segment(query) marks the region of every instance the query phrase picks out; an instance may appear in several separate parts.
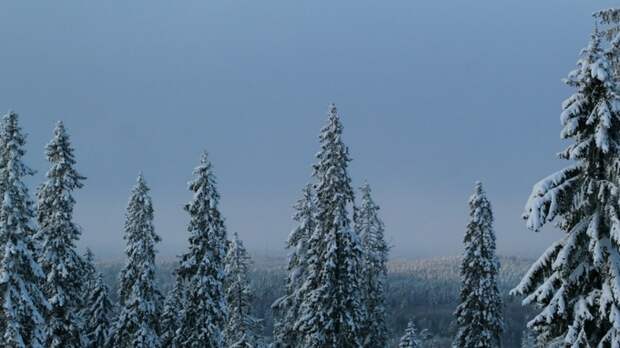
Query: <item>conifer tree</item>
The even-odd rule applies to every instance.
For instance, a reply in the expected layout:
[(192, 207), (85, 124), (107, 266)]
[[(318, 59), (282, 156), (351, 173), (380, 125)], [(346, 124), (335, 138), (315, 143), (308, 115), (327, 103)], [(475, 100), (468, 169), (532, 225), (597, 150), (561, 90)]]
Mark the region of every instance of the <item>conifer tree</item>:
[(620, 81), (620, 8), (607, 8), (596, 12), (592, 14), (596, 22), (597, 32), (600, 30), (599, 36), (604, 40), (600, 40), (608, 43), (609, 55), (608, 60), (609, 66), (609, 70), (612, 74), (611, 79), (617, 85)]
[(194, 194), (193, 199), (184, 207), (190, 216), (190, 222), (188, 228), (189, 236), (189, 251), (182, 256), (177, 276), (183, 287), (183, 304), (175, 342), (182, 347), (198, 347), (217, 348), (224, 347), (223, 329), (226, 323), (226, 305), (224, 289), (224, 262), (226, 254), (226, 232), (223, 219), (218, 207), (220, 197), (216, 188), (216, 181), (208, 155), (204, 152), (199, 166), (194, 170), (194, 178), (189, 184), (190, 191)]
[(126, 250), (127, 260), (126, 264), (121, 271), (119, 295), (120, 312), (116, 320), (111, 344), (116, 348), (151, 348), (160, 346), (159, 329), (159, 293), (155, 286), (155, 244), (161, 240), (155, 232), (153, 224), (154, 211), (148, 187), (142, 175), (140, 175), (135, 186), (132, 191), (127, 210), (126, 217), (124, 238), (127, 242)]
[(174, 286), (167, 295), (164, 302), (161, 323), (161, 337), (162, 347), (176, 347), (177, 345), (175, 341), (176, 337), (176, 333), (179, 326), (180, 318), (180, 312), (183, 305), (182, 293), (183, 289), (177, 280)]
[(251, 260), (242, 242), (235, 232), (229, 244), (226, 260), (226, 266), (225, 270), (226, 276), (225, 287), (228, 310), (228, 318), (224, 334), (227, 348), (255, 348), (259, 346), (262, 340), (260, 339), (261, 322), (251, 314), (251, 303), (253, 296), (248, 277), (249, 267)]
[(39, 285), (44, 281), (44, 274), (36, 256), (38, 249), (33, 238), (35, 231), (31, 223), (34, 217), (33, 204), (23, 179), (35, 173), (22, 162), (26, 138), (18, 124), (18, 115), (12, 112), (3, 117), (0, 127), (0, 191), (1, 195), (0, 216), (0, 338), (3, 348), (44, 347), (44, 322), (43, 313), (50, 307)]
[(80, 314), (82, 303), (82, 262), (74, 244), (79, 240), (81, 232), (77, 225), (72, 221), (75, 202), (71, 192), (84, 186), (82, 182), (85, 178), (76, 171), (74, 153), (69, 137), (62, 122), (58, 122), (52, 140), (46, 145), (46, 155), (51, 166), (46, 175), (47, 179), (39, 189), (37, 197), (37, 220), (40, 228), (36, 237), (42, 247), (39, 261), (46, 275), (46, 280), (43, 285), (43, 290), (52, 309), (45, 314), (46, 324), (45, 340), (47, 347), (53, 348), (60, 347), (83, 347), (86, 341), (81, 331), (82, 325)]
[(388, 334), (386, 325), (385, 302), (385, 290), (387, 274), (387, 258), (389, 249), (384, 237), (384, 225), (378, 214), (379, 208), (372, 198), (370, 185), (366, 184), (361, 187), (362, 199), (360, 207), (356, 211), (355, 222), (356, 230), (360, 235), (362, 247), (364, 252), (363, 261), (364, 285), (364, 302), (366, 306), (367, 318), (364, 330), (364, 347), (386, 347)]
[(95, 280), (91, 288), (86, 301), (88, 306), (85, 312), (85, 323), (84, 328), (87, 341), (87, 347), (94, 348), (105, 347), (108, 343), (109, 338), (112, 325), (112, 320), (113, 306), (109, 298), (109, 290), (107, 286), (104, 282), (101, 274), (97, 273)]
[(314, 214), (315, 216), (315, 199), (312, 189), (312, 185), (308, 184), (303, 190), (302, 198), (298, 200), (294, 207), (296, 211), (293, 218), (297, 222), (297, 226), (289, 235), (287, 242), (287, 247), (290, 251), (287, 268), (288, 274), (286, 286), (286, 293), (273, 304), (273, 308), (277, 317), (277, 320), (274, 326), (274, 339), (277, 347), (297, 347), (299, 343), (297, 334), (294, 328), (295, 324), (299, 318), (299, 314), (300, 305), (303, 299), (302, 286), (305, 280), (307, 264), (308, 246), (308, 240), (315, 227)]
[(362, 251), (359, 239), (351, 225), (350, 211), (354, 200), (354, 195), (348, 173), (349, 152), (341, 138), (343, 128), (334, 104), (329, 107), (327, 125), (323, 128), (320, 136), (321, 150), (317, 155), (318, 160), (314, 172), (317, 201), (316, 226), (308, 241), (307, 276), (302, 287), (304, 294), (300, 310), (301, 314), (295, 326), (304, 347), (360, 347), (362, 339), (362, 327), (365, 319), (365, 313), (362, 301)]
[(460, 348), (487, 347), (499, 347), (502, 330), (502, 305), (497, 283), (499, 268), (499, 263), (495, 254), (496, 245), (493, 227), (493, 218), (492, 209), (480, 182), (476, 182), (474, 193), (469, 200), (470, 216), (464, 239), (465, 251), (461, 269), (462, 284), (460, 296), (461, 302), (455, 313), (458, 327), (457, 335), (453, 345)]
[(82, 327), (82, 336), (88, 341), (88, 337), (86, 326), (88, 325), (90, 304), (89, 302), (89, 297), (92, 292), (96, 282), (97, 274), (98, 274), (95, 266), (94, 255), (91, 249), (87, 247), (85, 253), (79, 258), (80, 264), (79, 276), (81, 283), (79, 292), (83, 295), (80, 304), (80, 313), (79, 311)]
[(95, 266), (94, 255), (90, 248), (86, 248), (85, 254), (81, 256), (81, 272), (82, 286), (81, 286), (83, 293), (90, 293), (90, 291), (93, 287), (97, 277), (97, 271)]
[(612, 346), (620, 341), (620, 230), (618, 174), (620, 134), (619, 106), (620, 102), (612, 76), (610, 56), (601, 49), (599, 35), (595, 31), (587, 48), (582, 51), (575, 70), (571, 72), (565, 82), (577, 91), (563, 103), (561, 138), (573, 141), (559, 156), (574, 163), (566, 168), (545, 178), (534, 186), (523, 215), (530, 230), (538, 231), (549, 222), (553, 222), (566, 233), (563, 238), (551, 245), (533, 265), (512, 293), (525, 296), (524, 304), (534, 304), (542, 310), (527, 324), (537, 335), (540, 344), (546, 345), (555, 340), (561, 341), (563, 346), (580, 346), (580, 342), (587, 341), (590, 346)]
[(103, 279), (101, 273), (97, 271), (95, 266), (94, 255), (91, 249), (87, 248), (85, 254), (81, 257), (82, 265), (81, 278), (83, 283), (81, 287), (82, 294), (85, 294), (86, 299), (83, 303), (81, 314), (83, 322), (83, 334), (86, 338), (87, 343), (86, 347), (93, 348), (106, 346), (109, 338), (112, 325), (113, 306), (109, 298), (109, 290)]
[(420, 342), (417, 331), (417, 329), (413, 321), (409, 321), (409, 322), (404, 335), (400, 340), (398, 348), (417, 348), (421, 347)]

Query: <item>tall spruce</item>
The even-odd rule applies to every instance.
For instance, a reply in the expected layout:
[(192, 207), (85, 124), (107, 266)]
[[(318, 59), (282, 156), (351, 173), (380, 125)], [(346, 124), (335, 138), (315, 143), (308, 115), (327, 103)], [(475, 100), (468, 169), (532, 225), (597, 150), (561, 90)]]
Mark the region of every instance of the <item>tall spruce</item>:
[(620, 132), (619, 108), (620, 102), (612, 76), (610, 54), (601, 50), (599, 34), (595, 31), (587, 48), (582, 51), (575, 70), (571, 72), (565, 82), (577, 91), (563, 103), (561, 138), (574, 141), (558, 156), (572, 162), (570, 166), (545, 178), (534, 186), (523, 215), (530, 230), (538, 231), (549, 222), (554, 222), (565, 234), (563, 238), (553, 243), (533, 265), (512, 293), (525, 296), (524, 304), (534, 304), (542, 310), (527, 325), (536, 332), (540, 344), (547, 345), (553, 341), (560, 341), (562, 346), (579, 346), (585, 341), (591, 346), (615, 346), (620, 341), (620, 216), (618, 179)]
[(299, 318), (299, 309), (304, 296), (302, 290), (302, 286), (305, 281), (307, 265), (308, 245), (308, 241), (315, 227), (315, 215), (316, 211), (315, 200), (311, 184), (309, 184), (303, 189), (302, 198), (298, 200), (294, 207), (296, 211), (293, 218), (297, 222), (297, 226), (289, 235), (286, 248), (290, 250), (287, 269), (288, 272), (285, 295), (280, 298), (272, 305), (277, 319), (274, 328), (274, 339), (276, 347), (295, 347), (299, 346), (299, 338), (294, 327)]
[(47, 180), (40, 186), (37, 196), (37, 218), (39, 230), (35, 238), (40, 241), (41, 249), (39, 261), (46, 275), (43, 290), (51, 307), (45, 316), (46, 322), (45, 343), (46, 347), (83, 347), (86, 342), (82, 332), (82, 319), (80, 315), (83, 300), (82, 285), (82, 260), (76, 250), (76, 245), (81, 233), (79, 228), (73, 221), (73, 211), (75, 203), (72, 192), (83, 187), (82, 181), (86, 179), (75, 170), (76, 161), (69, 137), (62, 122), (58, 122), (54, 131), (52, 140), (46, 145), (46, 156), (51, 166), (46, 175)]
[(362, 342), (362, 327), (365, 321), (365, 313), (362, 301), (362, 251), (358, 235), (352, 230), (350, 212), (354, 199), (354, 195), (347, 169), (350, 160), (348, 150), (341, 138), (343, 128), (335, 106), (331, 104), (328, 111), (328, 123), (322, 130), (320, 137), (321, 150), (317, 155), (318, 162), (314, 168), (316, 200), (316, 225), (308, 241), (307, 275), (302, 288), (304, 295), (301, 305), (299, 318), (295, 325), (303, 347), (359, 347)]
[(0, 126), (0, 191), (2, 199), (0, 208), (0, 337), (3, 347), (13, 348), (30, 347), (41, 347), (45, 346), (44, 333), (44, 312), (50, 307), (39, 285), (44, 281), (45, 277), (36, 255), (38, 248), (33, 237), (35, 232), (32, 222), (34, 217), (33, 204), (23, 179), (35, 173), (22, 162), (26, 138), (18, 124), (18, 115), (11, 111), (3, 117)]
[(225, 283), (226, 299), (228, 308), (228, 317), (224, 335), (227, 348), (256, 348), (261, 346), (262, 341), (260, 334), (262, 326), (260, 321), (252, 315), (251, 310), (253, 295), (248, 274), (251, 260), (242, 242), (235, 232), (229, 244), (225, 265), (226, 280)]
[(360, 207), (356, 209), (355, 224), (355, 230), (359, 233), (364, 254), (363, 259), (364, 287), (363, 294), (366, 307), (367, 317), (364, 333), (364, 347), (383, 347), (387, 346), (388, 332), (386, 325), (385, 300), (385, 292), (387, 273), (387, 260), (389, 249), (384, 237), (384, 225), (378, 214), (380, 207), (373, 201), (370, 185), (366, 183), (360, 188), (362, 196)]
[(224, 262), (226, 254), (226, 232), (223, 219), (218, 207), (220, 197), (216, 188), (216, 180), (208, 154), (204, 153), (198, 166), (194, 171), (194, 178), (189, 184), (189, 188), (193, 195), (193, 199), (184, 207), (190, 216), (190, 222), (188, 228), (189, 236), (189, 251), (182, 256), (177, 276), (182, 285), (183, 293), (183, 304), (175, 341), (179, 345), (185, 347), (198, 347), (217, 348), (224, 347), (224, 339), (223, 332), (226, 322), (226, 305), (224, 287)]
[(87, 341), (86, 347), (93, 348), (106, 347), (109, 341), (112, 325), (113, 306), (109, 298), (109, 288), (105, 283), (101, 274), (97, 273), (94, 281), (87, 296), (87, 306), (84, 319), (85, 320), (84, 331)]
[(462, 285), (460, 295), (461, 303), (455, 312), (458, 329), (454, 343), (455, 347), (463, 348), (478, 347), (499, 347), (502, 330), (502, 305), (497, 283), (499, 268), (499, 263), (495, 253), (496, 245), (493, 223), (492, 209), (480, 182), (476, 182), (475, 190), (469, 201), (470, 217), (464, 238), (465, 250), (461, 268)]
[(413, 321), (409, 320), (405, 333), (401, 338), (399, 342), (398, 348), (417, 348), (421, 347), (420, 340), (418, 336), (418, 331)]
[(155, 286), (155, 269), (156, 243), (160, 241), (160, 237), (156, 234), (153, 226), (154, 210), (148, 187), (142, 175), (140, 175), (135, 186), (132, 191), (126, 214), (125, 231), (124, 239), (128, 242), (125, 251), (127, 258), (126, 264), (121, 271), (119, 290), (119, 296), (120, 312), (116, 320), (111, 343), (114, 348), (151, 348), (160, 346), (159, 329), (159, 293)]

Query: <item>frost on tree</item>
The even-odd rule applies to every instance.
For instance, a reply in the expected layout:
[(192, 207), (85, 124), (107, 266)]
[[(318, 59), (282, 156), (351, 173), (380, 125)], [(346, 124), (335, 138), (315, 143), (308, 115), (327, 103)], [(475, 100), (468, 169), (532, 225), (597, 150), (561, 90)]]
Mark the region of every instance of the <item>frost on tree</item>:
[(82, 280), (81, 288), (84, 293), (89, 293), (93, 286), (96, 280), (97, 271), (95, 266), (94, 255), (90, 248), (86, 248), (85, 254), (81, 257), (80, 261), (81, 265), (80, 276)]
[(563, 346), (578, 346), (580, 342), (588, 341), (590, 346), (618, 346), (620, 339), (620, 223), (618, 200), (618, 161), (620, 134), (618, 114), (619, 101), (611, 76), (609, 59), (610, 55), (601, 49), (599, 35), (595, 32), (588, 47), (582, 51), (575, 70), (569, 74), (565, 82), (576, 90), (563, 104), (561, 137), (573, 141), (559, 156), (572, 162), (570, 166), (545, 178), (534, 186), (523, 215), (530, 230), (539, 231), (546, 223), (553, 222), (565, 233), (563, 238), (553, 243), (533, 265), (512, 293), (524, 296), (523, 304), (536, 304), (541, 311), (527, 325), (537, 333), (538, 338), (543, 343), (560, 340)]
[(372, 198), (370, 185), (366, 184), (361, 187), (362, 198), (360, 207), (356, 209), (355, 224), (355, 229), (360, 236), (362, 247), (364, 252), (363, 261), (363, 295), (366, 306), (367, 318), (364, 330), (364, 347), (383, 347), (387, 346), (388, 331), (386, 325), (385, 300), (385, 290), (387, 274), (387, 259), (389, 249), (384, 238), (384, 225), (378, 214), (379, 208)]
[(87, 340), (87, 347), (92, 348), (105, 347), (108, 343), (112, 322), (111, 320), (113, 311), (113, 307), (109, 297), (109, 290), (107, 286), (104, 282), (101, 274), (97, 273), (93, 284), (87, 296), (87, 307), (85, 313), (84, 333)]
[(102, 277), (101, 273), (96, 270), (94, 259), (94, 255), (88, 247), (85, 254), (82, 258), (82, 293), (87, 297), (83, 304), (81, 314), (83, 322), (83, 333), (87, 342), (86, 347), (92, 348), (103, 347), (107, 345), (110, 334), (112, 323), (113, 306), (109, 298), (109, 290)]
[(183, 301), (182, 296), (183, 295), (182, 288), (177, 280), (174, 286), (169, 292), (165, 298), (161, 320), (161, 335), (160, 335), (162, 347), (177, 347), (175, 340), (176, 336), (176, 330), (178, 329), (180, 318), (180, 311), (182, 308)]
[(288, 273), (286, 286), (285, 295), (275, 301), (272, 307), (277, 318), (274, 327), (274, 339), (276, 347), (296, 347), (300, 344), (298, 335), (294, 327), (299, 318), (299, 309), (304, 296), (302, 288), (306, 275), (308, 248), (308, 240), (315, 227), (314, 217), (315, 213), (315, 198), (312, 189), (312, 185), (308, 184), (303, 190), (302, 198), (298, 200), (294, 207), (296, 212), (293, 218), (297, 222), (297, 226), (289, 235), (287, 242), (287, 248), (290, 250), (287, 269)]
[(455, 313), (458, 330), (454, 343), (455, 347), (463, 348), (476, 347), (499, 347), (502, 330), (502, 304), (497, 284), (499, 265), (495, 252), (496, 248), (495, 235), (493, 229), (493, 218), (491, 206), (482, 187), (481, 183), (477, 182), (474, 193), (469, 200), (470, 220), (467, 226), (464, 239), (465, 249), (461, 270), (462, 284), (460, 295), (461, 302)]
[(223, 329), (226, 323), (226, 305), (224, 289), (224, 264), (226, 253), (226, 232), (223, 218), (220, 213), (218, 206), (220, 197), (216, 188), (216, 182), (211, 163), (204, 152), (199, 166), (194, 170), (194, 178), (189, 184), (189, 188), (193, 195), (193, 199), (184, 207), (190, 216), (188, 231), (190, 235), (188, 252), (182, 256), (177, 276), (183, 287), (183, 304), (175, 342), (184, 347), (200, 347), (215, 348), (224, 347)]
[(608, 8), (594, 13), (593, 16), (597, 23), (597, 31), (600, 30), (600, 34), (604, 41), (609, 44), (610, 53), (609, 60), (610, 70), (613, 75), (614, 80), (617, 81), (620, 79), (620, 14), (620, 8)]
[(404, 335), (402, 337), (399, 342), (398, 348), (417, 348), (421, 347), (420, 340), (418, 334), (417, 329), (413, 321), (409, 321), (409, 322)]
[(260, 332), (262, 328), (261, 321), (256, 318), (251, 314), (251, 310), (253, 294), (249, 282), (248, 274), (249, 270), (250, 258), (242, 242), (235, 232), (233, 238), (230, 242), (226, 258), (225, 266), (225, 286), (226, 298), (228, 309), (228, 317), (224, 335), (227, 348), (255, 348), (261, 346)]
[(39, 285), (44, 281), (44, 274), (36, 257), (37, 248), (33, 237), (35, 231), (31, 223), (34, 217), (33, 204), (23, 180), (34, 173), (22, 161), (26, 139), (19, 126), (17, 114), (11, 112), (3, 117), (0, 127), (0, 191), (2, 199), (0, 209), (0, 338), (3, 347), (13, 348), (22, 347), (44, 347), (44, 322), (43, 313), (49, 308), (46, 299)]
[(135, 186), (132, 191), (126, 214), (125, 231), (124, 238), (127, 244), (125, 251), (127, 258), (126, 266), (121, 270), (119, 296), (120, 312), (116, 320), (111, 343), (114, 348), (151, 348), (160, 346), (159, 329), (159, 303), (160, 295), (155, 286), (155, 244), (160, 241), (160, 237), (155, 233), (153, 223), (154, 212), (149, 190), (142, 175), (140, 175)]
[(39, 228), (36, 238), (41, 247), (39, 261), (47, 278), (42, 286), (51, 308), (46, 314), (45, 345), (50, 348), (61, 347), (83, 347), (86, 342), (82, 332), (82, 324), (80, 314), (83, 296), (82, 261), (76, 250), (76, 245), (81, 233), (79, 228), (73, 221), (73, 213), (75, 202), (72, 192), (83, 187), (82, 182), (85, 178), (76, 171), (74, 152), (68, 135), (62, 122), (59, 122), (55, 128), (52, 140), (46, 145), (46, 157), (50, 164), (50, 168), (46, 175), (46, 181), (40, 186), (37, 196), (37, 220)]
[(307, 275), (302, 287), (304, 295), (301, 305), (299, 319), (294, 326), (304, 347), (359, 347), (362, 342), (362, 328), (365, 318), (364, 306), (362, 302), (362, 251), (359, 239), (351, 225), (350, 210), (354, 200), (354, 195), (347, 169), (350, 160), (348, 150), (341, 138), (343, 128), (335, 106), (331, 104), (329, 108), (327, 125), (323, 128), (320, 136), (321, 150), (317, 155), (318, 161), (314, 168), (316, 200), (316, 225), (308, 241)]

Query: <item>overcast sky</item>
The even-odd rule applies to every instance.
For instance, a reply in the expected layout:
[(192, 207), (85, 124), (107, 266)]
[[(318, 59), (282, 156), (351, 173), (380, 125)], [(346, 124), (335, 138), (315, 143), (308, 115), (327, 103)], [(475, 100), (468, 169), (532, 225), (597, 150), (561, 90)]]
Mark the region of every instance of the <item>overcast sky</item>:
[(483, 180), (495, 210), (497, 235), (500, 254), (535, 256), (561, 234), (551, 229), (538, 233), (527, 231), (520, 217), (533, 183), (565, 165), (554, 157), (565, 145), (559, 138), (560, 102), (572, 92), (559, 81), (573, 68), (580, 49), (586, 45), (593, 25), (591, 12), (614, 5), (615, 1), (551, 0), (483, 0), (469, 1), (399, 0), (294, 1), (288, 0), (82, 1), (6, 1), (0, 7), (0, 110), (16, 110), (29, 137), (26, 162), (40, 172), (28, 184), (35, 188), (48, 168), (42, 153), (57, 120), (63, 120), (73, 139), (80, 171), (89, 178), (84, 189), (77, 193), (76, 219), (83, 228), (81, 246), (90, 245), (101, 258), (120, 258), (124, 247), (122, 237), (123, 214), (130, 190), (139, 171), (143, 171), (152, 189), (156, 210), (156, 227), (163, 240), (159, 247), (163, 258), (179, 254), (185, 246), (187, 217), (181, 206), (192, 197), (185, 186), (204, 148), (210, 152), (219, 181), (223, 212), (230, 232), (237, 231), (252, 251), (279, 254), (292, 227), (292, 206), (308, 179), (329, 102), (336, 102), (345, 125), (344, 138), (353, 156), (350, 172), (357, 187), (367, 179), (382, 210), (394, 257), (414, 258), (458, 254), (467, 218), (467, 200), (477, 179)]

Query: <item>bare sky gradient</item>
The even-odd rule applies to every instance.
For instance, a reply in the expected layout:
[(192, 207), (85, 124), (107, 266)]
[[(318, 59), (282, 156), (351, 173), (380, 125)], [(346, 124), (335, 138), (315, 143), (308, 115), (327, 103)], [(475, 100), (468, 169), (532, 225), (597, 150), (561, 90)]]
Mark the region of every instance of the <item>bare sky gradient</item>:
[(88, 177), (85, 188), (77, 194), (76, 220), (83, 226), (82, 246), (90, 245), (101, 258), (119, 257), (123, 251), (122, 228), (125, 205), (136, 176), (142, 169), (152, 189), (155, 203), (157, 231), (164, 238), (159, 248), (164, 258), (180, 253), (185, 244), (187, 218), (181, 207), (191, 197), (185, 186), (204, 148), (210, 152), (219, 180), (223, 211), (230, 231), (237, 231), (251, 249), (263, 253), (281, 253), (292, 224), (292, 206), (309, 177), (328, 103), (334, 101), (340, 109), (345, 128), (344, 138), (354, 159), (350, 172), (357, 187), (367, 178), (381, 207), (395, 258), (459, 254), (467, 215), (467, 200), (476, 179), (483, 180), (495, 209), (499, 254), (535, 256), (560, 234), (550, 229), (538, 234), (526, 230), (520, 216), (531, 187), (539, 179), (566, 165), (554, 157), (564, 146), (559, 137), (560, 102), (572, 92), (559, 81), (574, 67), (578, 51), (586, 45), (592, 26), (591, 12), (616, 4), (612, 1), (554, 0), (487, 0), (463, 1), (409, 0), (377, 1), (206, 0), (63, 1), (35, 2), (6, 0), (0, 6), (0, 110), (16, 110), (29, 137), (27, 162), (40, 172), (29, 184), (34, 189), (47, 169), (42, 147), (50, 139), (55, 120), (63, 119), (73, 139), (80, 171)]

